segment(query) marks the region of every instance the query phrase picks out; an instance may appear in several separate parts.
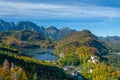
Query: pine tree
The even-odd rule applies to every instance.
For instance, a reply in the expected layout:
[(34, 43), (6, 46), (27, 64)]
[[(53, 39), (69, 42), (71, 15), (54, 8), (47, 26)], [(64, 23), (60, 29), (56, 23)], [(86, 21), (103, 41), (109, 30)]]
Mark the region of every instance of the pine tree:
[(37, 80), (37, 73), (34, 73), (33, 80)]
[(5, 61), (4, 59), (3, 68), (5, 71), (9, 70), (9, 63), (6, 59)]

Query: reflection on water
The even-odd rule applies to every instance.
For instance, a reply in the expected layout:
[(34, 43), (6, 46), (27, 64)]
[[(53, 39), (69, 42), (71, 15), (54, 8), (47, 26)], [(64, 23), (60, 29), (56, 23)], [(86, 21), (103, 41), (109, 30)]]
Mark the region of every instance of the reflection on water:
[(120, 53), (109, 53), (115, 55), (120, 55)]
[(44, 60), (51, 61), (58, 60), (58, 56), (55, 56), (54, 54), (54, 50), (53, 49), (49, 50), (45, 50), (37, 49), (25, 49), (27, 50), (22, 50), (22, 54), (33, 56), (35, 58), (39, 60)]
[(102, 55), (105, 56), (120, 56), (120, 53), (110, 53), (106, 55)]

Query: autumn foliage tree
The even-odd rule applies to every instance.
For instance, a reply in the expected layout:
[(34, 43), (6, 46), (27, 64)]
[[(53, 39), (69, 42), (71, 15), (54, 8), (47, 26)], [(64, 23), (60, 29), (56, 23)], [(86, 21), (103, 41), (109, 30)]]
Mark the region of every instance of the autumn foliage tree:
[(5, 60), (3, 64), (0, 68), (0, 80), (28, 80), (25, 73), (22, 68), (18, 67), (19, 66), (14, 65), (14, 63), (11, 64), (11, 66), (7, 60)]

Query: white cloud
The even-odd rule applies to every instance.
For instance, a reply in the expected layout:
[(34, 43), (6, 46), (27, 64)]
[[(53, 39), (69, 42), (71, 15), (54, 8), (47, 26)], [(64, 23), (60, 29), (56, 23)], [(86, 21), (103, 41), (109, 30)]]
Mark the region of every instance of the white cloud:
[(52, 19), (57, 18), (61, 18), (65, 19), (65, 18), (69, 19), (73, 18), (71, 19), (87, 18), (93, 18), (97, 17), (104, 18), (120, 18), (120, 9), (108, 7), (103, 7), (92, 5), (86, 5), (88, 4), (82, 5), (84, 4), (80, 5), (67, 5), (63, 4), (59, 5), (44, 3), (33, 3), (17, 2), (1, 1), (0, 2), (0, 15), (8, 15), (5, 17), (8, 17), (12, 15), (17, 15), (14, 17), (27, 17), (40, 18), (49, 19), (54, 18)]

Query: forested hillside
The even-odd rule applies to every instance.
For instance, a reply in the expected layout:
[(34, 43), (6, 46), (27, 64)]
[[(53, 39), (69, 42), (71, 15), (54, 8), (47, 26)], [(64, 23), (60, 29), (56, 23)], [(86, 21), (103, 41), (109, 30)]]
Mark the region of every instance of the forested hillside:
[[(101, 43), (97, 37), (98, 36), (96, 36), (93, 34), (88, 30), (83, 30), (79, 32), (76, 32), (69, 34), (59, 41), (57, 45), (56, 46), (56, 50), (55, 48), (56, 54), (57, 55), (58, 53), (58, 56), (60, 52), (61, 53), (66, 50), (68, 49), (66, 48), (74, 50), (75, 49), (79, 48), (80, 47), (85, 47), (83, 46), (94, 48), (98, 51), (99, 54), (103, 54), (108, 53), (108, 51), (106, 47), (105, 47), (103, 43)], [(69, 49), (68, 51), (70, 51)]]
[[(58, 61), (58, 63), (59, 65), (65, 67), (63, 66), (68, 66), (74, 70), (67, 70), (68, 72), (72, 74), (71, 72), (75, 73), (77, 78), (81, 77), (80, 78), (82, 77), (83, 80), (111, 80), (109, 79), (115, 80), (119, 80), (120, 76), (120, 70), (115, 68), (119, 66), (119, 62), (116, 62), (116, 65), (114, 64), (110, 61), (113, 61), (109, 59), (111, 58), (101, 56), (104, 55), (106, 55), (108, 52), (108, 50), (103, 42), (102, 42), (93, 34), (88, 30), (82, 30), (81, 32), (77, 32), (69, 34), (59, 41), (55, 47), (55, 54), (60, 56), (61, 57)], [(111, 63), (113, 64), (111, 66), (110, 62)], [(117, 60), (119, 61), (118, 57)]]
[[(0, 78), (3, 80), (11, 80), (15, 79), (20, 80), (44, 80), (48, 79), (52, 80), (56, 80), (60, 79), (58, 80), (69, 79), (73, 77), (68, 76), (70, 75), (65, 74), (65, 72), (61, 69), (55, 66), (55, 64), (51, 62), (48, 62), (37, 60), (31, 57), (32, 58), (25, 56), (19, 55), (14, 53), (14, 54), (12, 52), (0, 50), (0, 60), (1, 58), (0, 63), (1, 67), (0, 68)], [(14, 52), (14, 50), (12, 51)]]
[(10, 47), (19, 48), (53, 48), (54, 46), (54, 45), (50, 39), (48, 39), (41, 34), (37, 32), (28, 30), (24, 30), (20, 31), (9, 31), (1, 32), (0, 35), (0, 41), (1, 43)]

